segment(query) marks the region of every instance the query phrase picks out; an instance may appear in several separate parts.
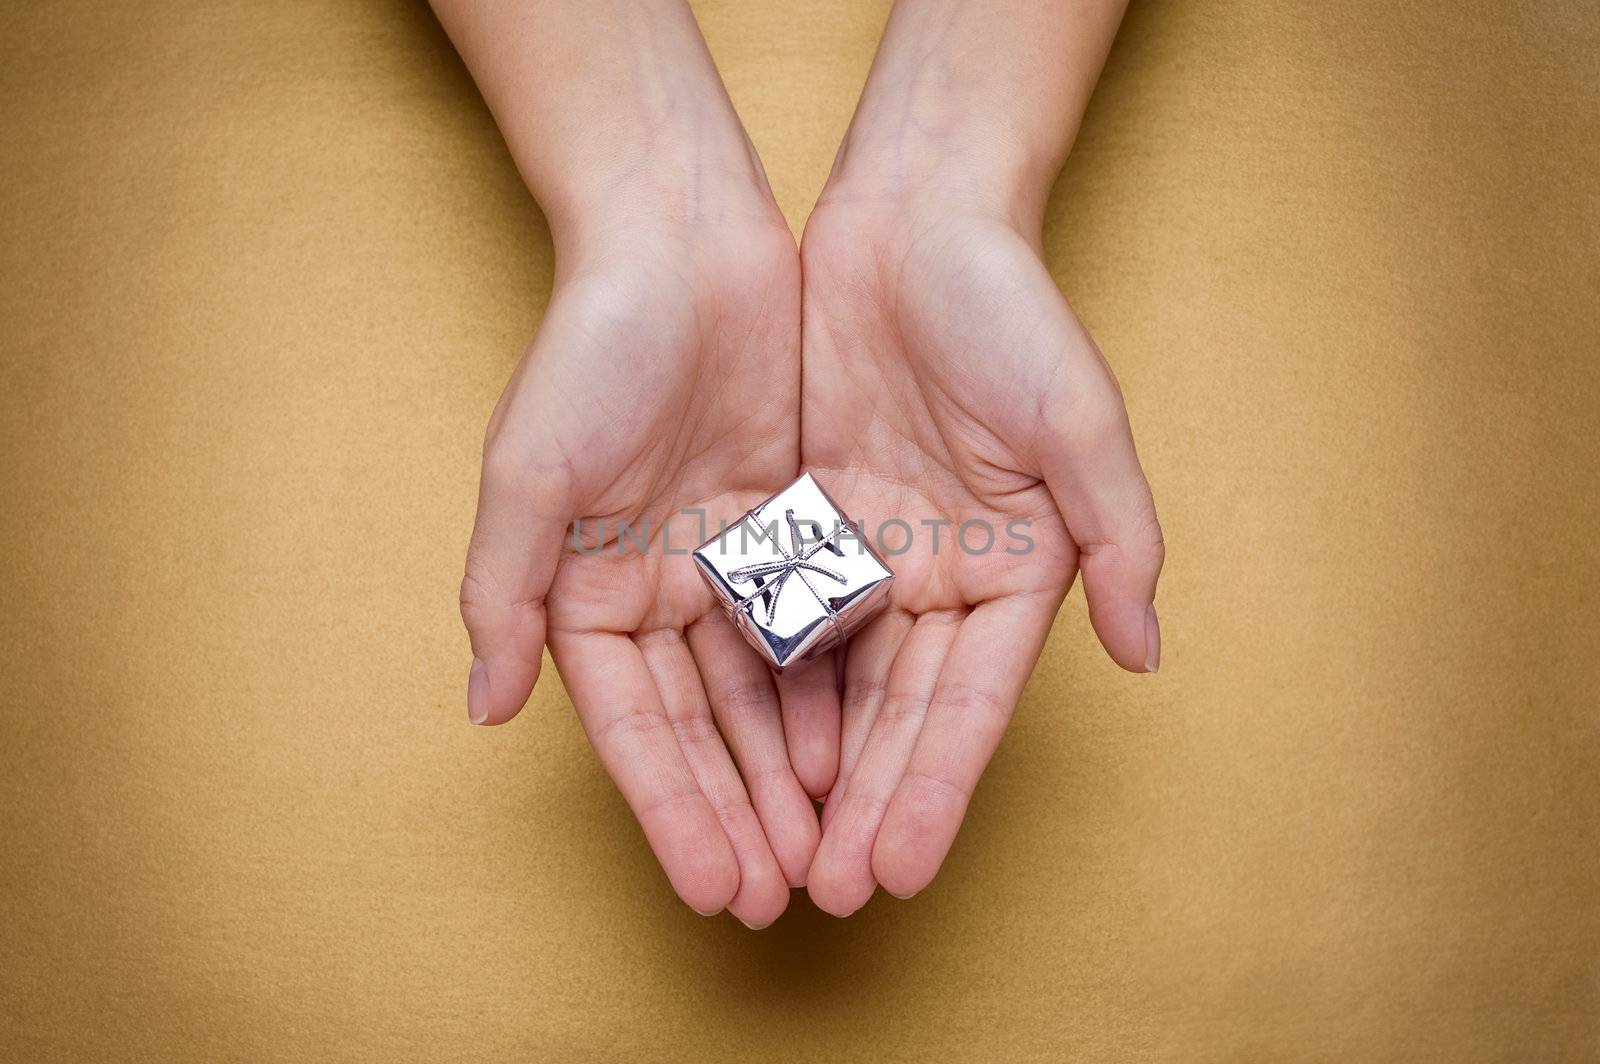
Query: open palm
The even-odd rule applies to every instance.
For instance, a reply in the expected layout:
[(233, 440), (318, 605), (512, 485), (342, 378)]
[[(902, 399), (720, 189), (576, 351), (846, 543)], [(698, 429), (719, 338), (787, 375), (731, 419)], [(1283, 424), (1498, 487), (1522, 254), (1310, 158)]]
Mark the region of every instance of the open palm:
[(802, 673), (776, 682), (719, 611), (688, 557), (703, 527), (734, 519), (792, 478), (797, 465), (799, 274), (794, 242), (776, 212), (756, 224), (708, 224), (630, 232), (614, 249), (593, 246), (559, 281), (539, 334), (508, 385), (489, 427), (478, 513), (460, 599), (476, 656), (469, 682), (469, 708), (479, 723), (501, 723), (519, 711), (535, 683), (546, 641), (595, 750), (632, 807), (677, 893), (705, 914), (727, 908), (751, 926), (769, 924), (787, 905), (789, 886), (803, 883), (820, 831), (806, 788), (819, 795), (831, 785), (837, 754), (838, 699), (830, 675)]
[[(1037, 245), (1000, 218), (951, 210), (919, 212), (841, 200), (820, 204), (808, 224), (804, 243), (802, 457), (851, 515), (873, 526), (898, 518), (914, 530), (910, 548), (890, 560), (896, 571), (889, 609), (847, 645), (839, 774), (824, 811), (822, 840), (807, 883), (816, 904), (841, 916), (865, 904), (877, 884), (902, 897), (925, 887), (940, 866), (1075, 573), (1083, 569), (1093, 625), (1111, 656), (1130, 671), (1154, 670), (1160, 645), (1152, 602), (1163, 543), (1115, 379), (1040, 262)], [(906, 538), (897, 525), (881, 534), (891, 552)]]

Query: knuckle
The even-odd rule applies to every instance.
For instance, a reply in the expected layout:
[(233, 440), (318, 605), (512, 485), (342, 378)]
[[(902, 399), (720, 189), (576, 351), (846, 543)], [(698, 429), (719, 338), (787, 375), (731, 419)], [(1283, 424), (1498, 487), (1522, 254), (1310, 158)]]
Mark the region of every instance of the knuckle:
[(494, 595), (479, 572), (470, 563), (467, 572), (463, 575), (459, 592), (459, 608), (463, 622), (471, 629), (484, 613), (494, 601)]
[(722, 711), (731, 718), (738, 718), (754, 713), (767, 713), (776, 708), (777, 699), (775, 691), (770, 681), (764, 677), (734, 684), (722, 692)]
[(633, 707), (624, 710), (602, 723), (595, 734), (595, 744), (646, 737), (658, 731), (668, 723), (665, 717), (649, 708)]
[(966, 718), (975, 718), (986, 722), (1004, 724), (1009, 718), (1013, 708), (1011, 704), (1002, 700), (991, 691), (966, 684), (952, 684), (945, 687), (938, 695), (939, 702)]
[(720, 744), (722, 738), (710, 716), (696, 715), (672, 719), (671, 724), (675, 736), (681, 745)]
[(925, 800), (915, 805), (917, 809), (925, 811), (928, 804), (942, 801), (951, 803), (959, 807), (965, 807), (970, 801), (971, 795), (967, 788), (945, 774), (918, 770), (913, 770), (906, 773), (905, 782), (914, 793), (918, 791)]
[(1164, 564), (1166, 556), (1166, 550), (1164, 537), (1159, 524), (1152, 519), (1148, 532), (1147, 547), (1150, 556), (1155, 568), (1159, 570)]
[(931, 701), (930, 697), (913, 695), (897, 694), (886, 697), (879, 712), (879, 718), (892, 727), (910, 726), (919, 726), (926, 716)]
[(1130, 548), (1151, 567), (1158, 572), (1164, 564), (1166, 553), (1164, 534), (1152, 504), (1147, 503), (1142, 514), (1134, 524)]
[(496, 567), (486, 549), (475, 539), (469, 550), (458, 598), (462, 619), (469, 629), (503, 618), (508, 624), (525, 624), (538, 616), (544, 605), (544, 595), (526, 591), (514, 565), (501, 565), (504, 576), (496, 576)]
[(525, 479), (527, 464), (522, 449), (508, 442), (503, 434), (496, 433), (486, 440), (483, 452), (481, 472), (482, 487), (486, 493), (512, 489)]
[(1066, 432), (1069, 439), (1083, 448), (1098, 448), (1129, 435), (1129, 424), (1126, 412), (1119, 395), (1113, 390), (1103, 390), (1099, 394), (1080, 396), (1070, 407), (1066, 422)]
[(744, 769), (742, 773), (751, 792), (764, 792), (775, 793), (794, 779), (794, 771), (787, 760), (773, 761), (750, 766)]
[(886, 693), (886, 680), (881, 677), (855, 677), (847, 680), (842, 705), (848, 707), (864, 707), (873, 705), (882, 701)]
[(693, 806), (704, 799), (699, 790), (666, 790), (652, 795), (644, 800), (637, 809), (636, 816), (643, 823), (655, 817), (669, 818), (673, 813)]
[(710, 786), (705, 789), (704, 795), (718, 821), (732, 838), (740, 834), (742, 828), (753, 827), (759, 832), (759, 822), (752, 803), (742, 785), (728, 786)]

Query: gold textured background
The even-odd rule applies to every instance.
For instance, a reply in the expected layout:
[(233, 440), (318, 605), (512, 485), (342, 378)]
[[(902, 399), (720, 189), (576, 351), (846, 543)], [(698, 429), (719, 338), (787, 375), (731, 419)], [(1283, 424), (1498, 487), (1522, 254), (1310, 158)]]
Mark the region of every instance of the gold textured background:
[[(796, 903), (767, 933), (694, 916), (675, 900), (554, 684), (507, 730), (472, 729), (462, 707), (468, 652), (453, 606), (486, 417), (549, 292), (551, 247), (467, 75), (424, 6), (406, 1), (106, 4), (79, 0), (0, 7), (0, 1056), (14, 1061), (595, 1060), (1600, 1061), (1600, 13), (1581, 2), (1136, 2), (1050, 212), (1048, 253), (1060, 281), (1120, 372), (1169, 538), (1163, 672), (1153, 681), (1119, 674), (1097, 650), (1075, 591), (940, 880), (910, 904), (880, 899), (843, 923)], [(712, 48), (796, 228), (821, 184), (869, 63), (886, 2), (697, 3)]]

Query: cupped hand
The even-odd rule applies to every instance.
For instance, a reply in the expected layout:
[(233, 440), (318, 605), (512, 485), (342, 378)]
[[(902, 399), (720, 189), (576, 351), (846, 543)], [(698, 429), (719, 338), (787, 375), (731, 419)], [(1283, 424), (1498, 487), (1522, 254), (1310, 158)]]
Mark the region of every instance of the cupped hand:
[[(1111, 658), (1131, 671), (1155, 671), (1161, 653), (1153, 596), (1164, 553), (1161, 533), (1113, 373), (1058, 291), (1041, 259), (1038, 239), (998, 214), (944, 204), (891, 204), (842, 192), (827, 196), (809, 220), (804, 240), (802, 460), (874, 538), (881, 523), (897, 519), (912, 526), (909, 548), (889, 560), (897, 573), (888, 610), (852, 639), (846, 650), (839, 775), (824, 807), (822, 840), (808, 877), (808, 890), (819, 907), (842, 916), (864, 905), (878, 884), (900, 897), (927, 886), (948, 853), (981, 772), (994, 752), (1066, 592), (1081, 569), (1093, 626)], [(884, 526), (880, 538), (891, 552), (907, 541), (902, 526)]]
[(792, 237), (771, 203), (677, 223), (650, 220), (589, 236), (563, 261), (543, 324), (495, 409), (487, 434), (477, 518), (461, 590), (461, 608), (475, 653), (468, 684), (469, 713), (476, 723), (500, 724), (519, 712), (536, 682), (546, 642), (594, 748), (639, 820), (665, 872), (683, 901), (704, 914), (727, 908), (752, 927), (772, 922), (787, 905), (789, 887), (802, 884), (820, 834), (810, 797), (831, 787), (837, 758), (839, 709), (832, 675), (813, 670), (775, 680), (723, 616), (686, 555), (720, 521), (731, 522), (796, 475), (798, 428), (799, 263)]

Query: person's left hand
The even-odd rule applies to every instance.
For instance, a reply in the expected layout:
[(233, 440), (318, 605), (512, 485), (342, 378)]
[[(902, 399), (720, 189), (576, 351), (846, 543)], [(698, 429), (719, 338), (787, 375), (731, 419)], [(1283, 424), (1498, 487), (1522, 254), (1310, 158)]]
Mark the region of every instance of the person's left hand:
[[(1004, 217), (943, 202), (894, 203), (833, 188), (812, 215), (804, 238), (802, 460), (875, 540), (880, 523), (898, 518), (915, 530), (910, 550), (888, 559), (896, 574), (888, 609), (847, 645), (839, 775), (825, 806), (822, 841), (808, 876), (808, 891), (819, 907), (842, 916), (864, 905), (878, 883), (899, 897), (914, 894), (930, 882), (951, 845), (979, 776), (995, 749), (1065, 594), (1081, 567), (1093, 626), (1115, 662), (1132, 671), (1155, 671), (1160, 639), (1152, 600), (1164, 548), (1148, 486), (1139, 466), (1120, 392), (1108, 366), (1062, 297), (1039, 256), (1038, 233), (1026, 237)], [(899, 531), (882, 535), (889, 549), (899, 549)]]

